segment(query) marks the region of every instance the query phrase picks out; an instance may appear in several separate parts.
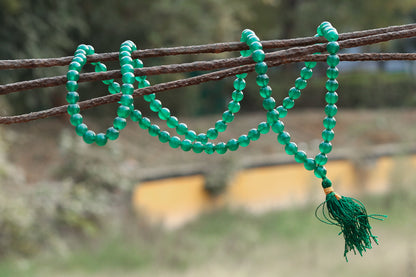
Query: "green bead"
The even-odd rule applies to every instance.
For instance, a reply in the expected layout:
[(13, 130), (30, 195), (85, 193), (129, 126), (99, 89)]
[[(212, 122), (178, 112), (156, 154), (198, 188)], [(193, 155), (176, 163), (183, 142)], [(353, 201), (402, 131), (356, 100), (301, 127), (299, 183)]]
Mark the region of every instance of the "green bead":
[(272, 97), (268, 97), (263, 100), (263, 108), (268, 111), (272, 110), (276, 107), (276, 103), (274, 98)]
[(181, 149), (184, 151), (190, 151), (192, 148), (192, 142), (190, 140), (186, 139), (182, 141), (181, 144)]
[(218, 120), (215, 124), (215, 129), (219, 132), (224, 132), (226, 130), (227, 126), (226, 122), (225, 122), (222, 120)]
[(339, 71), (337, 67), (328, 67), (326, 71), (326, 74), (329, 79), (336, 79), (338, 77), (339, 73)]
[(231, 113), (235, 113), (239, 112), (240, 108), (240, 104), (236, 101), (231, 101), (230, 103), (229, 101), (228, 108)]
[(298, 99), (301, 95), (301, 90), (298, 89), (294, 87), (293, 87), (289, 89), (289, 93), (288, 94), (290, 98), (290, 99), (294, 100)]
[(143, 80), (145, 81), (140, 82), (138, 86), (139, 90), (141, 88), (145, 88), (150, 86), (150, 82), (147, 80)]
[(333, 41), (327, 44), (326, 48), (329, 54), (336, 54), (339, 50), (339, 44), (337, 42)]
[(163, 143), (169, 142), (170, 138), (170, 136), (169, 132), (165, 131), (161, 131), (158, 135), (159, 141)]
[(329, 142), (321, 142), (319, 145), (319, 149), (321, 153), (326, 154), (330, 153), (332, 149), (332, 144)]
[(266, 98), (271, 97), (272, 93), (272, 88), (269, 86), (263, 86), (265, 87), (261, 87), (259, 91), (261, 97)]
[(132, 58), (129, 56), (124, 56), (119, 59), (121, 67), (122, 66), (125, 64), (132, 64), (133, 62)]
[[(252, 43), (249, 46), (251, 51), (261, 50), (263, 49), (262, 44), (258, 41), (256, 41)], [(254, 56), (254, 52), (253, 51), (253, 56)], [(254, 61), (254, 57), (253, 58)], [(263, 53), (264, 55), (264, 52)]]
[(338, 65), (340, 61), (339, 58), (339, 56), (335, 54), (332, 54), (327, 57), (327, 63), (330, 67), (334, 67)]
[(70, 123), (74, 126), (77, 126), (81, 124), (83, 120), (83, 118), (81, 114), (78, 113), (76, 114), (71, 115), (70, 119)]
[(239, 144), (237, 140), (235, 139), (230, 139), (227, 143), (226, 145), (227, 147), (230, 151), (234, 151), (238, 150), (239, 146)]
[(151, 101), (149, 105), (150, 109), (154, 112), (159, 112), (161, 110), (162, 106), (162, 105), (161, 101), (160, 101), (156, 99), (156, 100)]
[(125, 128), (126, 124), (126, 120), (125, 118), (117, 117), (116, 117), (113, 122), (114, 129), (115, 127), (117, 130), (121, 130)]
[(159, 118), (162, 120), (167, 120), (170, 116), (170, 110), (167, 108), (162, 108), (158, 113)]
[(82, 123), (82, 124), (77, 125), (75, 129), (77, 134), (77, 135), (82, 136), (88, 131), (88, 128), (86, 124)]
[(280, 144), (285, 145), (289, 143), (290, 142), (290, 138), (291, 138), (289, 133), (284, 131), (280, 133), (279, 132), (277, 139)]
[(204, 151), (204, 145), (200, 142), (195, 142), (192, 147), (193, 152), (198, 153), (202, 153), (200, 152)]
[(119, 136), (119, 131), (113, 127), (111, 127), (107, 129), (106, 133), (106, 137), (110, 140), (116, 140)]
[(179, 137), (175, 136), (174, 136), (170, 138), (169, 142), (169, 146), (172, 148), (177, 148), (181, 146), (181, 141)]
[(298, 146), (293, 142), (289, 142), (291, 143), (286, 144), (285, 148), (285, 152), (289, 155), (294, 155), (296, 154), (298, 150)]
[(247, 44), (249, 45), (254, 42), (256, 41), (260, 41), (260, 40), (255, 34), (251, 34), (247, 36)]
[(257, 62), (255, 66), (255, 70), (257, 74), (265, 74), (267, 72), (268, 68), (267, 64), (264, 62)]
[(339, 37), (337, 31), (336, 33), (335, 29), (333, 30), (328, 32), (326, 36), (327, 40), (332, 42), (333, 41), (339, 40), (338, 39)]
[(124, 64), (121, 68), (120, 70), (123, 75), (128, 72), (130, 73), (134, 73), (134, 68), (132, 64)]
[(247, 136), (251, 141), (255, 141), (259, 139), (261, 134), (260, 133), (257, 129), (254, 128), (252, 129), (248, 132)]
[(129, 106), (133, 103), (134, 100), (132, 96), (130, 95), (122, 95), (119, 102), (118, 103), (122, 105)]
[(313, 69), (317, 64), (317, 62), (311, 61), (307, 61), (309, 62), (305, 62), (305, 67), (310, 68), (308, 69)]
[(324, 168), (326, 167), (321, 166), (317, 166), (315, 170), (314, 171), (315, 176), (319, 178), (324, 178), (326, 176), (327, 172), (328, 171)]
[(271, 125), (272, 130), (276, 133), (278, 134), (282, 132), (283, 132), (285, 126), (283, 122), (279, 120), (276, 121), (276, 122)]
[(279, 117), (282, 118), (286, 117), (287, 113), (288, 113), (287, 109), (281, 106), (280, 105), (277, 109), (277, 110), (279, 113)]
[(256, 77), (256, 82), (258, 86), (262, 87), (267, 86), (269, 82), (269, 78), (267, 74), (261, 74)]
[(127, 118), (130, 114), (131, 112), (130, 107), (122, 105), (118, 107), (117, 111), (117, 115), (122, 118)]
[(69, 104), (67, 108), (67, 113), (70, 115), (78, 114), (80, 111), (80, 106), (77, 104)]
[(242, 40), (243, 42), (247, 41), (247, 37), (250, 35), (254, 35), (254, 32), (253, 31), (249, 29), (246, 29), (242, 31)]
[(299, 89), (300, 90), (304, 89), (304, 87), (305, 89), (307, 85), (307, 81), (304, 79), (300, 77), (296, 79), (295, 82), (295, 88)]
[(246, 86), (246, 83), (244, 79), (238, 78), (236, 79), (235, 79), (233, 84), (235, 89), (235, 90), (239, 90), (239, 91), (243, 90)]
[(232, 98), (234, 101), (238, 101), (238, 102), (242, 100), (244, 96), (243, 92), (238, 90), (234, 90), (232, 94)]
[(143, 68), (143, 62), (139, 59), (135, 59), (134, 58), (133, 63), (134, 68)]
[(148, 131), (151, 136), (155, 136), (154, 137), (159, 135), (160, 131), (160, 127), (157, 125), (153, 124), (149, 127)]
[(140, 119), (138, 123), (139, 123), (140, 128), (144, 129), (148, 129), (150, 127), (151, 123), (150, 119), (146, 117), (144, 117)]
[(72, 62), (78, 62), (81, 66), (82, 68), (85, 65), (86, 61), (85, 56), (82, 56), (79, 55), (75, 56), (72, 60)]
[(79, 72), (75, 70), (69, 70), (67, 73), (67, 80), (72, 81), (78, 81), (79, 79)]
[(180, 123), (176, 128), (177, 133), (180, 135), (184, 135), (188, 132), (188, 128), (186, 124), (184, 123)]
[(78, 83), (75, 81), (67, 81), (66, 83), (66, 87), (67, 91), (77, 91), (78, 89)]
[(96, 138), (96, 135), (94, 131), (89, 130), (83, 135), (83, 139), (85, 143), (90, 144), (94, 143)]
[(261, 134), (267, 134), (270, 130), (270, 126), (269, 124), (265, 122), (261, 122), (261, 124), (260, 122), (257, 128), (258, 130)]
[(132, 84), (134, 84), (135, 80), (135, 78), (134, 74), (130, 72), (127, 72), (122, 75), (122, 79), (123, 83)]
[(315, 156), (315, 161), (317, 165), (321, 165), (321, 166), (326, 164), (328, 159), (326, 155), (322, 153), (319, 154)]
[(326, 89), (330, 92), (334, 92), (338, 89), (339, 85), (337, 81), (335, 80), (329, 79), (328, 81), (327, 79), (326, 85)]
[(337, 103), (338, 99), (338, 94), (335, 92), (327, 92), (325, 96), (325, 101), (329, 104), (333, 104)]
[(248, 135), (242, 135), (238, 138), (238, 142), (241, 147), (245, 147), (249, 145), (250, 141), (250, 139), (246, 136)]
[(332, 117), (335, 116), (338, 110), (336, 105), (332, 104), (327, 104), (325, 108), (325, 112), (328, 117)]
[(98, 146), (102, 146), (106, 145), (107, 141), (107, 138), (105, 134), (104, 133), (100, 133), (96, 135), (95, 141)]
[(241, 56), (244, 57), (249, 57), (251, 54), (252, 53), (251, 50), (241, 50), (240, 53)]
[(195, 141), (197, 137), (197, 136), (196, 132), (192, 130), (188, 130), (185, 135), (185, 138), (191, 141)]
[(73, 61), (69, 64), (68, 69), (70, 70), (74, 70), (79, 72), (80, 71), (82, 67), (81, 64), (75, 61)]
[(279, 120), (279, 116), (280, 116), (278, 111), (275, 109), (272, 110), (267, 112), (267, 121), (269, 124), (273, 124), (275, 122)]
[(214, 145), (214, 144), (210, 142), (206, 144), (205, 147), (205, 152), (208, 154), (213, 154), (215, 152)]
[[(130, 51), (120, 51), (119, 54), (119, 58), (120, 60), (125, 57), (130, 57), (131, 59), (131, 55)], [(123, 63), (123, 65), (125, 64), (127, 63)]]
[(95, 72), (103, 72), (107, 71), (107, 68), (105, 64), (101, 63), (97, 63), (95, 67)]
[(219, 154), (225, 154), (227, 150), (227, 147), (225, 143), (224, 142), (220, 142), (216, 145), (215, 146), (215, 151)]
[(207, 137), (212, 140), (216, 139), (218, 136), (218, 132), (215, 128), (211, 128), (207, 130)]
[(316, 166), (314, 159), (310, 158), (308, 158), (304, 161), (304, 165), (305, 169), (310, 170), (308, 171), (313, 170), (317, 167)]
[(200, 143), (206, 144), (208, 141), (208, 136), (204, 133), (200, 133), (199, 135), (198, 133), (196, 140), (202, 142)]
[(143, 96), (143, 98), (146, 102), (150, 102), (154, 101), (156, 96), (155, 93), (151, 93), (153, 94), (148, 94)]
[(174, 116), (170, 116), (167, 120), (167, 126), (170, 128), (175, 128), (177, 127), (179, 123), (178, 124), (178, 119)]
[(336, 119), (332, 117), (327, 117), (323, 120), (323, 124), (326, 129), (333, 129), (335, 127), (336, 123)]
[(325, 129), (322, 133), (322, 137), (325, 142), (331, 142), (329, 141), (333, 140), (335, 133), (334, 135), (334, 131), (327, 129)]
[(225, 111), (222, 116), (223, 121), (227, 123), (229, 123), (233, 121), (235, 116), (229, 111)]
[(263, 62), (265, 58), (265, 54), (263, 50), (259, 49), (257, 50), (256, 50), (252, 53), (252, 57), (253, 61), (258, 62)]
[(130, 115), (130, 119), (134, 122), (138, 122), (142, 117), (142, 113), (138, 110), (133, 110)]
[(313, 74), (313, 73), (312, 69), (305, 67), (304, 66), (301, 70), (300, 74), (301, 78), (307, 80), (311, 78)]
[(295, 103), (294, 104), (294, 100), (290, 99), (292, 98), (287, 97), (285, 98), (284, 99), (282, 103), (283, 108), (288, 109), (289, 109), (293, 108)]
[(134, 90), (134, 86), (131, 84), (123, 84), (121, 87), (121, 93), (128, 95), (129, 95), (133, 94)]
[(236, 77), (239, 78), (243, 79), (247, 77), (248, 73), (239, 73), (241, 74), (236, 74)]
[(323, 188), (327, 188), (332, 186), (332, 182), (326, 177), (324, 177), (322, 182), (322, 186)]
[(135, 79), (138, 83), (139, 81), (139, 84), (145, 82), (147, 77), (148, 76), (140, 75), (138, 76), (136, 76)]
[(102, 80), (102, 84), (103, 83), (107, 85), (112, 84), (110, 83), (114, 82), (114, 79), (109, 79), (107, 80)]
[(112, 94), (115, 94), (120, 92), (121, 90), (121, 88), (119, 84), (120, 83), (115, 82), (111, 83), (108, 87), (108, 91)]
[(130, 46), (126, 44), (122, 44), (119, 50), (119, 52), (121, 52), (125, 51), (130, 52), (132, 51)]
[(295, 161), (299, 163), (304, 163), (307, 159), (307, 154), (303, 151), (298, 151), (295, 155)]

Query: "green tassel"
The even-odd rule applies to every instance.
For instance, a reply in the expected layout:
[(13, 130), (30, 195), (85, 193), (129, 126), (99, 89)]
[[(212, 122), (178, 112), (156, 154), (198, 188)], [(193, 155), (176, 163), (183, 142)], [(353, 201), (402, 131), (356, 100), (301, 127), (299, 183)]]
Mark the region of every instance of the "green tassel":
[[(377, 214), (368, 215), (364, 206), (359, 200), (352, 198), (340, 196), (333, 192), (328, 193), (326, 197), (326, 201), (319, 205), (315, 213), (316, 217), (321, 221), (328, 224), (340, 226), (341, 230), (339, 234), (343, 234), (345, 241), (344, 257), (348, 263), (347, 253), (352, 250), (355, 255), (357, 251), (362, 256), (365, 251), (372, 248), (371, 242), (373, 241), (378, 244), (377, 236), (374, 236), (371, 231), (372, 228), (369, 223), (369, 218), (380, 220), (384, 220), (388, 216), (382, 215), (375, 215)], [(321, 215), (318, 214), (321, 209)]]

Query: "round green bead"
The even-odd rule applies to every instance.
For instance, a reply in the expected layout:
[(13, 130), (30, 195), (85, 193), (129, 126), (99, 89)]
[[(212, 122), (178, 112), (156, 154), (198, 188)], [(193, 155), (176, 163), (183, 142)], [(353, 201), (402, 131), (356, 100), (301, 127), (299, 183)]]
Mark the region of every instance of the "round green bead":
[(312, 69), (305, 67), (304, 66), (301, 70), (300, 75), (301, 78), (305, 80), (307, 80), (311, 78), (313, 74), (313, 73)]
[(325, 108), (325, 112), (328, 117), (332, 117), (335, 116), (338, 110), (336, 105), (332, 104), (327, 104)]
[(321, 153), (326, 154), (330, 153), (332, 149), (332, 144), (329, 142), (321, 142), (319, 145), (319, 149)]
[(254, 128), (252, 129), (248, 132), (247, 136), (251, 141), (255, 141), (259, 139), (261, 134), (260, 133), (257, 129)]
[(122, 105), (118, 107), (117, 111), (117, 115), (122, 118), (127, 118), (130, 114), (131, 112), (130, 107)]
[(239, 91), (243, 90), (246, 86), (246, 83), (244, 79), (238, 78), (236, 80), (235, 78), (233, 85), (235, 89), (235, 90), (239, 90)]
[(120, 83), (114, 82), (110, 84), (109, 83), (108, 90), (111, 94), (115, 94), (120, 92), (121, 90), (121, 88), (119, 84)]
[(200, 152), (204, 151), (204, 145), (200, 142), (195, 142), (192, 146), (192, 148), (193, 152), (198, 153), (202, 153)]
[(283, 122), (279, 120), (276, 121), (276, 122), (271, 125), (272, 130), (277, 134), (281, 133), (282, 132), (283, 132), (285, 126)]
[(130, 106), (133, 102), (134, 100), (132, 96), (130, 95), (122, 95), (119, 102), (118, 103), (126, 106)]
[(212, 140), (216, 139), (218, 136), (218, 132), (215, 128), (211, 128), (207, 130), (207, 137)]
[(260, 39), (254, 34), (250, 34), (252, 35), (248, 35), (247, 38), (247, 44), (249, 45), (256, 41), (260, 41)]
[(129, 95), (133, 94), (134, 90), (134, 86), (131, 84), (123, 84), (121, 87), (121, 91), (123, 94), (127, 94)]
[(119, 136), (119, 131), (113, 127), (111, 127), (107, 129), (106, 133), (106, 137), (110, 140), (116, 140)]
[(336, 29), (329, 31), (326, 36), (327, 40), (332, 42), (333, 41), (339, 40), (337, 39), (339, 38), (338, 33), (334, 30)]
[(251, 54), (252, 53), (251, 50), (241, 50), (240, 53), (241, 56), (244, 57), (249, 57)]
[[(131, 59), (131, 55), (130, 51), (126, 51), (124, 50), (125, 51), (120, 51), (119, 54), (119, 59), (122, 59), (124, 57), (130, 57)], [(124, 62), (123, 65), (125, 64)]]
[(78, 114), (80, 111), (80, 106), (77, 104), (69, 104), (67, 108), (67, 113), (70, 115)]
[(121, 66), (125, 64), (131, 64), (133, 63), (133, 59), (129, 56), (124, 56), (119, 59), (120, 63)]
[(76, 62), (80, 64), (81, 66), (80, 68), (84, 66), (86, 62), (84, 58), (79, 56), (77, 56), (73, 58), (72, 61), (72, 62)]
[(75, 70), (69, 70), (67, 73), (67, 80), (70, 81), (78, 81), (79, 79), (79, 72)]
[(83, 135), (83, 139), (85, 143), (90, 144), (94, 143), (96, 138), (96, 135), (94, 131), (90, 130), (89, 130)]
[(82, 123), (82, 124), (77, 125), (75, 129), (77, 134), (77, 135), (82, 136), (88, 131), (88, 128), (86, 124)]
[(170, 118), (170, 110), (168, 108), (164, 107), (165, 108), (160, 109), (158, 113), (159, 118), (162, 120), (168, 120), (166, 119)]
[(276, 103), (274, 98), (272, 97), (268, 97), (263, 100), (263, 108), (268, 111), (272, 110), (276, 107)]
[(133, 110), (130, 115), (130, 119), (134, 122), (138, 122), (142, 117), (142, 113), (138, 110)]
[(235, 139), (230, 139), (227, 143), (226, 145), (227, 147), (230, 151), (234, 151), (238, 150), (239, 146), (239, 144), (237, 140)]
[(332, 186), (332, 182), (326, 177), (324, 177), (322, 182), (322, 186), (323, 188), (327, 188)]
[(161, 131), (160, 133), (159, 131), (158, 137), (160, 142), (164, 143), (169, 142), (170, 138), (170, 136), (169, 132), (165, 131)]
[(144, 64), (143, 66), (143, 62), (139, 59), (135, 59), (134, 58), (133, 63), (134, 68), (143, 68)]
[(139, 85), (141, 83), (144, 83), (143, 86), (141, 87), (145, 87), (149, 85), (148, 84), (150, 85), (150, 83), (145, 83), (144, 84), (145, 80), (146, 82), (147, 76), (143, 75), (138, 75), (140, 76), (136, 76), (135, 79), (138, 83), (139, 81)]
[(69, 91), (77, 91), (78, 89), (78, 83), (75, 81), (67, 81), (66, 84), (66, 89)]
[(285, 109), (289, 109), (293, 108), (295, 103), (294, 104), (294, 99), (293, 101), (290, 97), (286, 97), (286, 99), (285, 97), (282, 103), (282, 105)]
[(202, 144), (206, 144), (208, 141), (208, 136), (204, 133), (200, 133), (199, 135), (198, 133), (196, 140), (201, 142)]
[(335, 127), (336, 123), (336, 119), (332, 117), (327, 117), (323, 120), (323, 124), (326, 129), (333, 129)]
[(227, 126), (226, 122), (225, 122), (222, 120), (218, 120), (215, 124), (215, 129), (219, 132), (224, 132), (226, 130)]
[(336, 79), (338, 77), (339, 73), (339, 71), (337, 67), (328, 67), (326, 71), (326, 74), (329, 79)]
[(291, 138), (289, 133), (284, 131), (280, 133), (279, 132), (277, 139), (280, 144), (285, 145), (289, 143), (290, 142), (290, 138)]
[(153, 94), (148, 94), (143, 96), (143, 99), (148, 102), (150, 102), (154, 101), (156, 96), (155, 93), (151, 93)]
[(224, 122), (229, 123), (233, 121), (235, 116), (234, 116), (232, 112), (228, 111), (225, 111), (222, 116), (222, 118)]
[(130, 72), (127, 72), (122, 75), (122, 79), (123, 83), (132, 84), (134, 84), (135, 80), (135, 78), (134, 74)]
[(273, 124), (275, 122), (279, 120), (279, 116), (280, 116), (278, 111), (275, 109), (272, 110), (267, 112), (267, 121), (269, 124)]
[(333, 104), (337, 103), (338, 99), (338, 94), (335, 92), (327, 92), (325, 96), (325, 101), (329, 104)]
[(264, 62), (257, 62), (255, 66), (255, 70), (257, 74), (265, 74), (267, 72), (268, 68), (267, 64)]
[(176, 128), (177, 133), (180, 135), (184, 135), (188, 132), (188, 128), (186, 124), (184, 123), (180, 123)]
[(327, 44), (326, 49), (327, 50), (329, 54), (336, 54), (339, 50), (339, 44), (337, 42), (333, 41)]
[(121, 130), (125, 128), (126, 124), (127, 123), (125, 118), (120, 117), (116, 117), (113, 122), (114, 129), (115, 127), (117, 130)]
[(80, 71), (82, 67), (81, 64), (75, 61), (72, 61), (69, 65), (68, 69), (70, 70), (74, 70), (79, 72)]
[(249, 145), (250, 141), (250, 140), (247, 135), (242, 135), (238, 138), (238, 142), (241, 147), (245, 147)]
[(187, 139), (191, 141), (195, 141), (197, 137), (197, 135), (195, 131), (191, 130), (190, 130), (186, 132), (185, 137)]
[(269, 78), (267, 74), (261, 74), (256, 77), (256, 82), (258, 86), (262, 87), (267, 86), (269, 82)]
[(327, 63), (330, 67), (334, 67), (338, 65), (340, 60), (339, 61), (339, 56), (335, 54), (332, 54), (327, 57)]
[(322, 132), (322, 137), (325, 142), (331, 142), (329, 141), (333, 140), (335, 133), (334, 135), (334, 131), (326, 129)]
[(295, 82), (295, 88), (299, 89), (300, 90), (304, 89), (304, 87), (305, 89), (307, 85), (307, 81), (304, 79), (300, 77), (296, 79)]
[(148, 87), (150, 86), (150, 82), (147, 80), (145, 80), (141, 82), (140, 81), (138, 87), (139, 89)]
[(282, 118), (286, 117), (286, 116), (288, 112), (288, 110), (282, 106), (280, 106), (277, 108), (278, 114), (279, 112), (279, 117)]
[(174, 116), (170, 116), (167, 120), (167, 126), (170, 128), (175, 128), (177, 127), (179, 123), (178, 124), (178, 119)]
[(134, 71), (134, 68), (132, 64), (124, 64), (121, 68), (120, 70), (123, 75), (128, 72), (131, 73), (135, 72)]
[(316, 168), (315, 160), (311, 158), (307, 158), (304, 162), (304, 165), (305, 169), (310, 170), (308, 171), (313, 170)]
[(299, 163), (303, 163), (305, 162), (307, 158), (307, 154), (303, 151), (298, 151), (295, 155), (295, 161)]
[(81, 114), (78, 113), (76, 114), (71, 115), (70, 119), (70, 123), (74, 126), (77, 126), (81, 124), (83, 120), (83, 118)]
[(208, 154), (213, 154), (215, 152), (214, 145), (214, 144), (210, 142), (205, 144), (205, 149), (204, 151)]
[(148, 131), (151, 136), (155, 136), (154, 137), (159, 135), (160, 131), (160, 127), (157, 125), (153, 124), (149, 127)]
[(242, 78), (243, 79), (247, 77), (248, 73), (239, 73), (241, 74), (236, 74), (237, 79), (238, 78)]
[(144, 129), (148, 129), (150, 127), (151, 123), (150, 119), (146, 117), (142, 117), (139, 121), (138, 123), (139, 123), (140, 128)]
[(169, 142), (169, 146), (172, 148), (177, 148), (181, 146), (181, 141), (179, 137), (175, 136), (174, 136), (170, 138)]
[(261, 135), (262, 134), (267, 134), (270, 130), (270, 126), (269, 124), (265, 122), (261, 122), (261, 124), (260, 122), (257, 128)]
[[(258, 41), (256, 41), (252, 43), (249, 46), (251, 51), (261, 50), (263, 49), (262, 44)], [(254, 56), (254, 51), (253, 54)], [(264, 52), (263, 53), (264, 55)], [(254, 61), (254, 58), (253, 59)]]
[(227, 150), (227, 146), (224, 142), (220, 142), (216, 145), (215, 146), (215, 151), (219, 154), (225, 154)]
[(309, 62), (305, 62), (305, 67), (310, 68), (308, 69), (313, 69), (317, 64), (317, 62), (311, 61), (307, 61)]
[(317, 166), (315, 170), (314, 171), (315, 176), (319, 178), (324, 178), (326, 176), (327, 172), (328, 171), (324, 168), (326, 167), (321, 166)]
[(105, 64), (101, 63), (97, 63), (94, 69), (95, 69), (95, 72), (103, 72), (107, 71), (107, 68)]
[(160, 101), (156, 99), (156, 100), (151, 101), (149, 105), (150, 109), (154, 112), (159, 112), (161, 110), (162, 106), (162, 105), (161, 101)]
[(95, 141), (98, 146), (102, 146), (106, 145), (107, 141), (107, 138), (105, 134), (104, 133), (100, 133), (96, 135)]
[(295, 144), (297, 143), (291, 142), (287, 144), (286, 144), (285, 148), (285, 152), (289, 155), (295, 155), (297, 153), (298, 149), (297, 145)]
[(126, 44), (122, 44), (119, 50), (119, 52), (121, 52), (125, 51), (130, 52), (132, 51), (130, 46)]
[(231, 113), (235, 113), (239, 112), (240, 108), (240, 104), (236, 101), (231, 101), (230, 103), (229, 101), (228, 108)]
[(181, 144), (181, 149), (184, 151), (190, 151), (192, 148), (192, 141), (188, 140), (190, 139), (186, 139), (182, 141)]
[(272, 93), (272, 88), (269, 86), (264, 86), (266, 87), (261, 87), (259, 91), (261, 97), (266, 98), (271, 97)]
[(321, 166), (326, 164), (328, 160), (328, 158), (325, 154), (321, 153), (315, 156), (315, 161), (317, 165), (321, 165)]
[(103, 83), (107, 85), (112, 84), (110, 83), (114, 82), (114, 79), (108, 79), (106, 80), (102, 80), (102, 84)]
[(238, 90), (234, 90), (232, 94), (232, 98), (234, 101), (238, 101), (238, 102), (242, 100), (244, 96), (243, 92)]
[(290, 98), (290, 99), (294, 100), (298, 99), (301, 95), (301, 90), (298, 89), (294, 87), (293, 87), (289, 89), (289, 93), (288, 94)]
[(263, 62), (265, 58), (265, 54), (263, 50), (259, 49), (257, 50), (256, 50), (252, 53), (252, 57), (253, 61), (258, 62)]
[(327, 79), (326, 85), (326, 89), (330, 92), (334, 92), (338, 89), (339, 85), (337, 81), (335, 79), (333, 80), (334, 79), (329, 79), (328, 81)]

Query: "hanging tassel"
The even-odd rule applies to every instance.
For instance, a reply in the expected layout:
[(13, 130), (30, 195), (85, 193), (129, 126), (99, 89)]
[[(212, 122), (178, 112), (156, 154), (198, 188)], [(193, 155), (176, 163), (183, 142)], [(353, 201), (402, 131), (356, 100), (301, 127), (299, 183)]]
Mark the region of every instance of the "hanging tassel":
[[(368, 215), (364, 206), (360, 201), (353, 198), (341, 196), (335, 193), (332, 187), (333, 186), (325, 187), (328, 183), (329, 179), (325, 179), (323, 183), (325, 194), (326, 192), (326, 201), (319, 205), (315, 213), (316, 217), (321, 221), (328, 224), (340, 226), (341, 230), (339, 234), (343, 234), (345, 241), (344, 257), (348, 263), (347, 253), (352, 250), (355, 255), (357, 251), (362, 256), (365, 251), (372, 248), (371, 241), (372, 241), (378, 244), (377, 236), (373, 235), (371, 231), (372, 228), (369, 223), (369, 218), (380, 220), (383, 220), (388, 216), (375, 214)], [(319, 210), (321, 210), (321, 214), (319, 215)]]

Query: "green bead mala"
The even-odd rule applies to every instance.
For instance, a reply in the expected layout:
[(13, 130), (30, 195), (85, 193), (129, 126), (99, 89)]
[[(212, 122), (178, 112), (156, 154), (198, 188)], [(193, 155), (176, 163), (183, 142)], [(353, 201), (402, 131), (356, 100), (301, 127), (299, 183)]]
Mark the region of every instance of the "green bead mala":
[[(262, 134), (266, 134), (271, 130), (277, 134), (277, 141), (284, 146), (285, 153), (294, 157), (295, 162), (303, 164), (305, 170), (312, 171), (316, 177), (322, 179), (322, 186), (326, 195), (326, 199), (315, 211), (316, 217), (322, 222), (340, 227), (345, 240), (344, 256), (347, 260), (348, 251), (358, 252), (361, 256), (366, 250), (371, 248), (371, 240), (378, 245), (377, 237), (372, 234), (368, 218), (383, 220), (384, 215), (368, 215), (363, 204), (355, 199), (338, 195), (334, 192), (331, 181), (327, 176), (327, 171), (324, 167), (328, 160), (328, 155), (332, 150), (331, 142), (334, 138), (335, 116), (338, 110), (336, 104), (338, 100), (337, 90), (339, 85), (336, 79), (339, 73), (337, 66), (340, 60), (337, 54), (340, 48), (337, 42), (338, 34), (335, 28), (328, 22), (323, 22), (318, 26), (316, 36), (323, 36), (327, 39), (326, 49), (329, 54), (326, 61), (328, 66), (326, 73), (328, 79), (325, 84), (326, 92), (325, 98), (326, 104), (324, 111), (326, 115), (323, 121), (322, 141), (319, 145), (319, 152), (314, 158), (308, 157), (305, 151), (300, 150), (287, 131), (281, 119), (287, 116), (289, 110), (293, 108), (297, 99), (301, 97), (302, 92), (307, 86), (307, 82), (312, 76), (316, 62), (306, 62), (294, 84), (280, 106), (276, 107), (276, 102), (272, 95), (272, 88), (268, 85), (269, 79), (267, 74), (268, 66), (264, 61), (266, 56), (260, 40), (253, 31), (246, 29), (242, 32), (240, 41), (246, 43), (249, 49), (240, 51), (242, 57), (251, 57), (255, 63), (256, 82), (259, 87), (259, 93), (263, 100), (262, 104), (267, 116), (267, 121), (259, 123), (257, 127), (251, 129), (246, 133), (225, 142), (214, 143), (210, 141), (217, 139), (219, 133), (224, 132), (240, 110), (240, 101), (244, 99), (245, 79), (247, 73), (237, 74), (233, 84), (232, 100), (228, 104), (228, 109), (222, 114), (222, 118), (204, 133), (197, 133), (172, 115), (169, 109), (163, 106), (154, 93), (142, 97), (148, 103), (150, 110), (156, 113), (161, 120), (166, 121), (167, 127), (175, 130), (177, 135), (171, 136), (168, 131), (162, 131), (158, 125), (154, 124), (138, 110), (134, 109), (133, 100), (134, 83), (138, 81), (138, 88), (149, 87), (150, 83), (145, 76), (134, 76), (134, 69), (144, 67), (140, 59), (132, 59), (132, 52), (138, 49), (132, 41), (127, 41), (121, 44), (119, 55), (123, 85), (119, 84), (113, 80), (104, 80), (109, 92), (113, 94), (121, 92), (120, 105), (117, 110), (117, 115), (113, 122), (113, 126), (109, 127), (105, 133), (96, 134), (84, 124), (80, 111), (78, 89), (79, 74), (86, 62), (87, 56), (94, 54), (94, 47), (82, 44), (78, 47), (69, 66), (66, 86), (68, 91), (66, 99), (69, 105), (67, 111), (70, 116), (70, 123), (75, 126), (77, 135), (82, 136), (84, 141), (89, 144), (95, 143), (100, 146), (106, 145), (107, 140), (116, 140), (119, 136), (119, 132), (125, 128), (128, 116), (133, 121), (138, 123), (139, 127), (148, 131), (149, 135), (156, 137), (163, 143), (168, 143), (171, 148), (178, 148), (184, 151), (192, 151), (196, 153), (219, 154), (224, 154), (228, 151), (235, 151), (242, 147), (247, 147), (251, 142), (259, 139)], [(106, 67), (102, 62), (93, 63), (96, 72), (107, 71)], [(183, 140), (179, 136), (185, 136)]]

